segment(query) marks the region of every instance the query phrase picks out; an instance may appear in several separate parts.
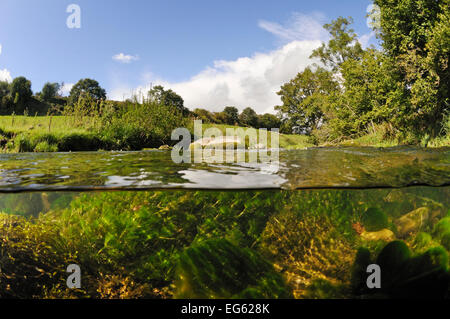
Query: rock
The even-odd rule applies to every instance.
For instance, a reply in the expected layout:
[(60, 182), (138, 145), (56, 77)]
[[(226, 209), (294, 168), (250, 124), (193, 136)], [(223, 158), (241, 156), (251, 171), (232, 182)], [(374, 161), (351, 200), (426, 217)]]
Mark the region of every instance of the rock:
[(351, 287), (353, 294), (360, 295), (364, 294), (367, 289), (367, 266), (372, 264), (371, 255), (370, 250), (364, 247), (360, 247), (356, 253), (355, 260), (351, 269)]
[(441, 245), (447, 249), (449, 252), (450, 250), (450, 232), (449, 232), (447, 233), (446, 233), (442, 236), (441, 241)]
[(430, 209), (426, 207), (421, 207), (397, 219), (394, 223), (396, 225), (398, 233), (397, 235), (401, 238), (403, 238), (411, 234), (419, 231), (427, 222), (430, 215)]
[(366, 239), (364, 240), (372, 241), (381, 240), (389, 242), (395, 240), (395, 236), (393, 232), (391, 230), (387, 229), (382, 229), (382, 230), (374, 232), (369, 232), (363, 231), (365, 232), (361, 233), (361, 238)]
[(382, 287), (387, 288), (392, 285), (403, 271), (403, 267), (408, 260), (411, 256), (411, 251), (405, 243), (401, 241), (392, 241), (385, 246), (382, 250), (378, 256), (376, 260), (376, 264), (379, 265), (382, 270)]
[(435, 225), (434, 229), (434, 233), (438, 238), (442, 238), (443, 235), (447, 233), (450, 233), (450, 217), (446, 217), (442, 219)]
[(259, 143), (258, 144), (251, 146), (250, 149), (257, 149), (257, 150), (261, 149), (265, 149), (267, 147), (263, 144)]
[(190, 148), (193, 149), (201, 149), (206, 148), (225, 149), (231, 145), (233, 145), (233, 149), (239, 147), (245, 148), (245, 146), (240, 138), (236, 136), (218, 136), (220, 137), (210, 138), (203, 138), (196, 141), (190, 144)]
[(432, 237), (430, 234), (423, 232), (419, 232), (415, 237), (414, 241), (413, 242), (415, 248), (418, 249), (422, 249), (428, 246), (433, 242)]
[(376, 207), (369, 207), (363, 214), (361, 218), (362, 223), (365, 229), (369, 231), (369, 232), (373, 232), (381, 230), (387, 227), (388, 227), (389, 222), (388, 221), (388, 217), (385, 212), (380, 209)]

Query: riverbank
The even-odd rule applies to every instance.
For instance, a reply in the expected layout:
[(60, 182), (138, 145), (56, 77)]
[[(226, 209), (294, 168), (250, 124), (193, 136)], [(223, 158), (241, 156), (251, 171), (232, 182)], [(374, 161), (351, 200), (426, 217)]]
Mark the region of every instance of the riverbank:
[[(33, 152), (54, 152), (116, 150), (132, 151), (147, 148), (157, 148), (163, 145), (174, 145), (167, 131), (155, 138), (143, 129), (129, 128), (120, 126), (120, 124), (103, 129), (97, 117), (84, 117), (82, 121), (70, 116), (0, 116), (0, 148), (2, 153)], [(390, 147), (401, 145), (405, 145), (405, 142), (398, 139), (386, 139), (378, 131), (357, 138), (335, 142), (319, 143), (310, 136), (289, 134), (279, 134), (279, 142), (280, 148), (289, 149), (299, 149), (317, 146), (357, 146)], [(447, 135), (442, 137), (423, 139), (414, 143), (424, 147), (450, 147), (450, 137)], [(240, 127), (218, 124), (203, 124), (203, 130), (214, 127), (226, 134), (226, 129), (230, 128), (235, 129)]]

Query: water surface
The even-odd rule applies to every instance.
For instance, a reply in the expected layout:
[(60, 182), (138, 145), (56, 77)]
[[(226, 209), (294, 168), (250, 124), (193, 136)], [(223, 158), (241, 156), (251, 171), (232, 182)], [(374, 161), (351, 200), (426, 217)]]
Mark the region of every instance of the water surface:
[(0, 192), (52, 190), (100, 190), (115, 189), (126, 190), (168, 188), (201, 189), (288, 189), (317, 188), (344, 188), (403, 187), (416, 185), (433, 186), (450, 185), (450, 149), (424, 149), (408, 147), (392, 148), (317, 148), (279, 152), (279, 162), (259, 161), (255, 163), (235, 163), (231, 164), (213, 163), (185, 163), (177, 164), (173, 162), (169, 151), (114, 152), (47, 153), (0, 154)]

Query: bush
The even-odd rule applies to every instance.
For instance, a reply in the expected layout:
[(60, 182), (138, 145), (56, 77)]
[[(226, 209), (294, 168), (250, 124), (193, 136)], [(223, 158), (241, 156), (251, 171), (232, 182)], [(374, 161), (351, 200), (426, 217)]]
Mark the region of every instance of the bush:
[(52, 145), (45, 141), (38, 143), (34, 149), (34, 152), (56, 152), (58, 151), (58, 147), (56, 145)]
[(78, 151), (93, 151), (98, 150), (104, 148), (105, 145), (103, 141), (92, 133), (72, 133), (74, 134), (65, 135), (61, 137), (57, 143), (59, 152)]
[(102, 118), (101, 125), (98, 131), (104, 140), (113, 144), (112, 147), (116, 149), (132, 150), (136, 150), (148, 147), (158, 147), (165, 144), (174, 144), (171, 140), (171, 133), (175, 128), (188, 126), (188, 122), (180, 111), (174, 107), (167, 106), (150, 101), (145, 101), (142, 103), (128, 101), (120, 110), (113, 113), (105, 114)]

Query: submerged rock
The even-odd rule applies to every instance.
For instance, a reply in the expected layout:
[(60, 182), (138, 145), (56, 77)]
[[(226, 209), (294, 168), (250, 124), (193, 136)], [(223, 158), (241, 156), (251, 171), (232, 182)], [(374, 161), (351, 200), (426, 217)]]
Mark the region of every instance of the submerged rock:
[(433, 242), (432, 237), (430, 234), (423, 232), (419, 232), (415, 237), (413, 243), (413, 244), (416, 249), (422, 249), (428, 246)]
[(411, 256), (411, 252), (407, 245), (402, 241), (393, 241), (386, 245), (380, 253), (377, 258), (376, 263), (380, 266), (382, 273), (382, 287), (390, 289), (389, 288), (402, 273), (405, 265)]
[(397, 219), (394, 223), (397, 228), (397, 233), (398, 237), (403, 238), (414, 233), (418, 232), (421, 228), (427, 224), (430, 213), (430, 209), (426, 207), (421, 207)]
[(387, 229), (382, 229), (382, 230), (375, 232), (369, 232), (365, 231), (361, 233), (361, 237), (362, 239), (370, 241), (374, 241), (381, 240), (389, 242), (395, 240), (395, 236), (393, 232), (391, 230)]
[(445, 234), (444, 234), (441, 239), (441, 245), (447, 249), (449, 252), (450, 250), (450, 232), (449, 232)]
[(381, 270), (381, 289), (368, 289), (365, 283), (369, 275), (365, 271), (368, 264), (372, 263), (369, 252), (365, 247), (358, 250), (352, 270), (352, 290), (355, 295), (376, 298), (380, 297), (397, 298), (431, 298), (442, 299), (447, 295), (449, 287), (450, 277), (448, 270), (448, 252), (442, 247), (434, 247), (427, 250), (421, 254), (413, 256), (408, 246), (402, 241), (394, 241), (387, 244), (381, 251), (375, 261), (375, 264), (379, 265)]
[(369, 207), (363, 214), (361, 219), (364, 227), (367, 231), (371, 232), (375, 232), (383, 229), (387, 227), (388, 227), (389, 221), (388, 223), (388, 218), (385, 212), (384, 213), (381, 209), (374, 207)]
[(442, 238), (445, 234), (450, 233), (450, 217), (447, 217), (442, 219), (435, 225), (434, 229), (434, 233), (438, 238)]

